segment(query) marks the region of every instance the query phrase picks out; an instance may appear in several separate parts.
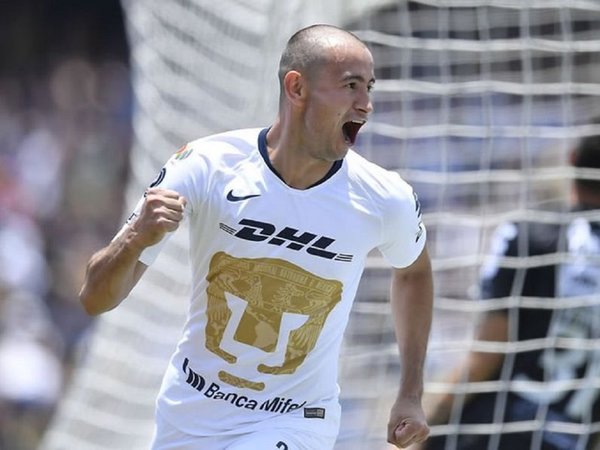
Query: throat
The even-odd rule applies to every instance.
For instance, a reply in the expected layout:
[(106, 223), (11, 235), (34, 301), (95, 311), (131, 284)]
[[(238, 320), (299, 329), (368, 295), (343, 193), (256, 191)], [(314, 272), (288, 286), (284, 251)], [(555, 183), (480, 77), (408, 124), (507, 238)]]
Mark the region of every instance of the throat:
[(301, 190), (309, 189), (322, 183), (331, 177), (341, 167), (342, 161), (336, 161), (332, 162), (326, 161), (297, 161), (296, 158), (286, 158), (278, 159), (275, 154), (270, 160), (270, 166), (274, 173), (288, 186), (294, 189)]
[(319, 159), (302, 150), (303, 146), (298, 144), (298, 139), (286, 139), (282, 134), (277, 122), (271, 129), (264, 129), (259, 138), (259, 151), (269, 169), (289, 187), (298, 190), (305, 190), (321, 184), (335, 174), (342, 165), (342, 160), (333, 160)]

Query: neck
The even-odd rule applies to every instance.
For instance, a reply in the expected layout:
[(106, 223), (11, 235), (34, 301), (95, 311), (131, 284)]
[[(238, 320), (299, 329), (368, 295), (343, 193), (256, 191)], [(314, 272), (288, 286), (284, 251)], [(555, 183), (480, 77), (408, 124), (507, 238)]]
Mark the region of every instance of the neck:
[(310, 151), (304, 143), (297, 127), (292, 127), (278, 116), (267, 134), (267, 148), (271, 164), (278, 174), (288, 186), (296, 189), (303, 190), (313, 186), (326, 176), (335, 163), (315, 158), (310, 155)]

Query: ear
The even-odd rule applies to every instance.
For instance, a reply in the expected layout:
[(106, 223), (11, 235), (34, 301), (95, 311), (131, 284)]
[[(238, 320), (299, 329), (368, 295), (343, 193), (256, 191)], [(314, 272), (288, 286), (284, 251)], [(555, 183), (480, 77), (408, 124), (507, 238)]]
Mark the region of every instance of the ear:
[(306, 95), (306, 80), (300, 72), (293, 70), (291, 70), (285, 74), (283, 81), (285, 96), (290, 103), (296, 105), (303, 103)]

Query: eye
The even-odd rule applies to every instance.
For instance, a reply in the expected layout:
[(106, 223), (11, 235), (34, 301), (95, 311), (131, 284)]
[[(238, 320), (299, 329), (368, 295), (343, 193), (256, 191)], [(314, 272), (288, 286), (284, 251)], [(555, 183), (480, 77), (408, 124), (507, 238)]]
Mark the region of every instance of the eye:
[(374, 86), (373, 84), (369, 84), (367, 87), (367, 91), (370, 92), (372, 92), (373, 88), (374, 90)]
[(346, 85), (349, 89), (353, 90), (356, 89), (357, 85), (357, 83), (355, 82), (351, 82)]

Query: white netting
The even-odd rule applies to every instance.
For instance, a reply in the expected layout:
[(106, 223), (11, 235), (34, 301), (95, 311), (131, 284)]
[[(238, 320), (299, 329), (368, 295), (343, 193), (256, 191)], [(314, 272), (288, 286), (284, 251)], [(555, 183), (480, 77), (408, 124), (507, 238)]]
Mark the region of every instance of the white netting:
[[(135, 134), (128, 198), (131, 206), (168, 156), (185, 142), (210, 133), (240, 127), (268, 125), (275, 113), (277, 93), (276, 65), (287, 36), (300, 27), (315, 22), (339, 24), (355, 31), (372, 47), (376, 62), (375, 114), (359, 139), (358, 150), (371, 160), (399, 172), (415, 187), (423, 203), (436, 282), (436, 310), (428, 366), (428, 391), (437, 392), (450, 388), (436, 381), (472, 346), (471, 333), (476, 312), (499, 305), (473, 303), (478, 269), (485, 255), (490, 229), (508, 218), (538, 217), (549, 222), (565, 221), (565, 214), (540, 212), (549, 202), (565, 203), (571, 171), (566, 164), (568, 151), (575, 137), (600, 131), (586, 121), (600, 111), (600, 2), (589, 0), (534, 0), (362, 1), (194, 0), (124, 0), (131, 46), (136, 99)], [(98, 319), (92, 341), (42, 447), (46, 449), (145, 449), (151, 436), (154, 399), (165, 365), (179, 334), (186, 308), (187, 280), (185, 231), (177, 234), (131, 295), (118, 309)], [(388, 408), (397, 384), (398, 360), (387, 301), (388, 269), (376, 255), (369, 262), (352, 315), (341, 360), (343, 420), (338, 449), (383, 449)], [(458, 389), (504, 389), (500, 383)], [(434, 430), (439, 433), (456, 430), (451, 426)], [(599, 342), (574, 344), (597, 346)]]

